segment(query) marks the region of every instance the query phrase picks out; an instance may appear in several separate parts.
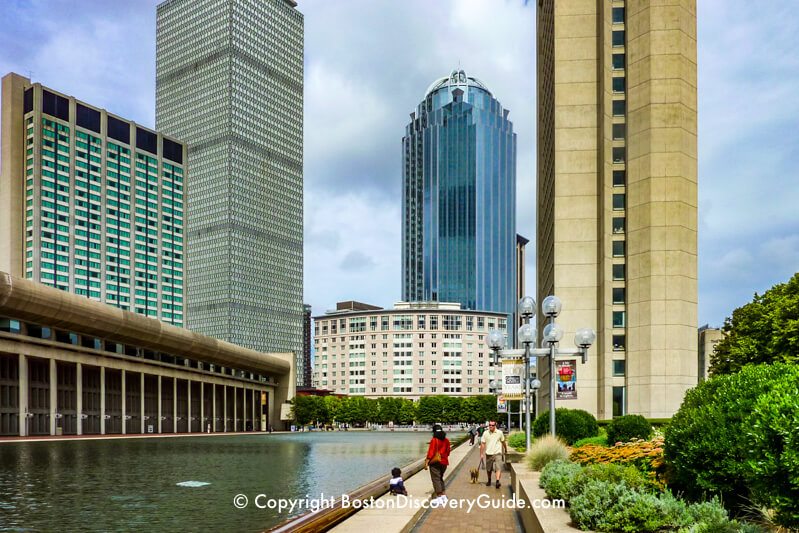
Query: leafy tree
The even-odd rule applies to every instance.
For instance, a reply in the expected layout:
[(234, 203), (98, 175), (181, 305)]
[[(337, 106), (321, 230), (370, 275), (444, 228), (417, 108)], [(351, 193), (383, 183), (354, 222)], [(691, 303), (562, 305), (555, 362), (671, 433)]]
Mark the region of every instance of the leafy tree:
[(481, 395), (476, 397), (478, 400), (478, 422), (483, 422), (487, 420), (497, 420), (502, 418), (505, 414), (500, 415), (497, 411), (497, 405), (496, 407), (497, 400), (494, 395)]
[(390, 397), (386, 398), (377, 398), (378, 410), (378, 415), (375, 422), (385, 424), (392, 421), (398, 422), (400, 415), (400, 411), (404, 401), (403, 398)]
[(719, 343), (710, 358), (710, 375), (728, 374), (740, 371), (745, 364), (756, 364), (781, 362), (799, 364), (799, 272), (786, 283), (776, 285), (761, 295), (755, 294), (753, 301), (733, 311), (732, 318), (727, 318), (723, 327), (724, 337)]
[(291, 410), (292, 418), (297, 425), (303, 426), (312, 422), (316, 417), (316, 410), (315, 397), (311, 396), (297, 395), (292, 401), (292, 406)]
[(442, 406), (440, 396), (425, 396), (420, 399), (417, 409), (417, 419), (421, 422), (427, 424), (433, 423), (441, 421), (442, 413)]
[(341, 400), (339, 397), (332, 395), (327, 396), (323, 397), (323, 401), (327, 410), (328, 414), (328, 420), (325, 422), (331, 422), (337, 420), (338, 412), (339, 408), (341, 404)]
[(479, 413), (480, 403), (477, 397), (467, 397), (462, 400), (461, 407), (461, 420), (470, 423), (474, 423), (479, 421)]
[(412, 401), (407, 399), (403, 399), (402, 405), (400, 409), (399, 418), (399, 423), (404, 424), (412, 424), (416, 418), (416, 404)]
[(460, 422), (461, 410), (461, 398), (450, 396), (440, 396), (442, 408), (442, 423), (452, 424)]

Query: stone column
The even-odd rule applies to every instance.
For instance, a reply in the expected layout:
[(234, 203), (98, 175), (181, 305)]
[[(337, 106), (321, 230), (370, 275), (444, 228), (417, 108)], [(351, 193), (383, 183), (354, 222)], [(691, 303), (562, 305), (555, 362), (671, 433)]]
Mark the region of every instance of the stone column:
[(49, 371), (50, 377), (49, 389), (50, 411), (50, 435), (56, 435), (57, 394), (57, 364), (55, 359), (50, 359), (50, 367)]
[(192, 432), (192, 399), (191, 395), (192, 391), (192, 380), (188, 378), (187, 383), (187, 432), (190, 433)]
[(19, 354), (19, 403), (19, 436), (28, 436), (28, 417), (29, 379), (28, 364), (27, 357), (23, 354)]
[(238, 387), (233, 386), (233, 432), (236, 432), (238, 430), (237, 421), (237, 412), (238, 394), (237, 396)]
[(177, 378), (173, 376), (173, 433), (177, 433), (177, 407), (178, 397), (177, 382)]
[(206, 428), (205, 424), (204, 399), (204, 387), (205, 383), (200, 379), (200, 424), (199, 422), (200, 433), (205, 432)]
[(126, 384), (126, 372), (123, 368), (121, 371), (121, 415), (122, 423), (121, 432), (123, 435), (126, 434)]
[(76, 365), (76, 411), (77, 435), (83, 435), (82, 427), (83, 403), (82, 392), (83, 394), (82, 385), (82, 363), (78, 362)]
[(105, 405), (106, 401), (105, 394), (105, 367), (99, 367), (100, 373), (100, 435), (106, 435), (105, 426), (106, 426), (105, 419)]
[(143, 371), (140, 374), (140, 413), (140, 417), (141, 433), (144, 434), (145, 432), (145, 375)]
[(243, 431), (247, 431), (246, 417), (247, 413), (247, 404), (246, 400), (247, 392), (246, 386), (244, 389), (243, 387), (243, 405), (242, 409), (243, 419)]
[(223, 422), (223, 432), (227, 432), (227, 423), (226, 425), (227, 417), (227, 411), (226, 407), (227, 401), (227, 385), (223, 385), (223, 418), (222, 416)]
[(157, 422), (158, 434), (162, 433), (162, 382), (161, 376), (160, 374), (156, 376), (158, 381), (158, 396), (157, 401), (158, 411), (157, 415), (158, 419)]
[(212, 414), (211, 418), (212, 422), (212, 431), (215, 432), (217, 427), (216, 420), (216, 396), (215, 392), (216, 388), (216, 384), (214, 382), (212, 385)]

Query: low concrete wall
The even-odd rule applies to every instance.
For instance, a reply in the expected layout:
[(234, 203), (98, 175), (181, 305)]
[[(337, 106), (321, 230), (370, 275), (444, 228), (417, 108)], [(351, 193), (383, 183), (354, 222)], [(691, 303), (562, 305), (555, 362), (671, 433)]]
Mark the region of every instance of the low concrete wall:
[(572, 523), (567, 508), (542, 508), (536, 509), (532, 504), (548, 499), (545, 490), (539, 487), (540, 472), (531, 470), (524, 461), (510, 464), (512, 488), (521, 500), (525, 501), (525, 508), (518, 511), (524, 527), (527, 533), (574, 533), (581, 531)]

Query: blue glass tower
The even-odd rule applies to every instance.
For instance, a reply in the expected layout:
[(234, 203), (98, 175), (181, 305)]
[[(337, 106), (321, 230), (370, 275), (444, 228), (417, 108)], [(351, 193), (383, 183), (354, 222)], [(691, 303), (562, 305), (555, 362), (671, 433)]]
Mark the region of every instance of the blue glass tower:
[(403, 138), (403, 267), (402, 292), (404, 301), (428, 301), (459, 302), (464, 308), (513, 314), (516, 306), (516, 229), (515, 225), (516, 139), (508, 114), (483, 83), (459, 69), (432, 84), (411, 118)]

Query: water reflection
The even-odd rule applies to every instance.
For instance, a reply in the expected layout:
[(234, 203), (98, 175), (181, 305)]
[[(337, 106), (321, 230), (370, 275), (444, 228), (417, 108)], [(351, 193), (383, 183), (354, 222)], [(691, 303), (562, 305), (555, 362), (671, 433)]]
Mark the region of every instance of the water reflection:
[[(237, 511), (232, 504), (234, 495), (245, 494), (252, 500), (258, 494), (279, 498), (315, 497), (322, 493), (337, 496), (422, 456), (430, 436), (426, 433), (331, 432), (282, 435), (262, 435), (47, 442), (21, 442), (0, 444), (0, 530), (73, 530), (124, 531), (147, 529), (152, 531), (207, 530), (260, 531), (287, 518), (289, 514), (251, 506)], [(176, 485), (188, 481), (205, 482), (209, 485), (191, 487)]]

